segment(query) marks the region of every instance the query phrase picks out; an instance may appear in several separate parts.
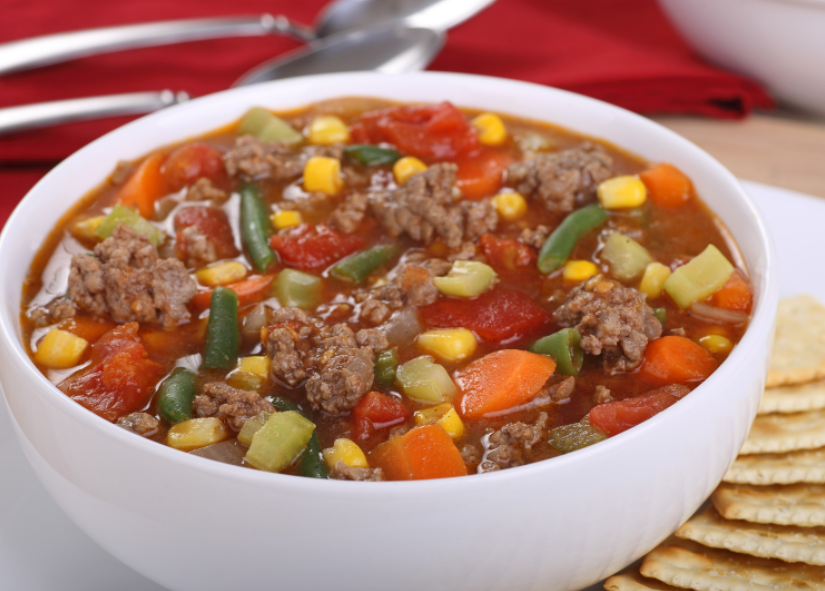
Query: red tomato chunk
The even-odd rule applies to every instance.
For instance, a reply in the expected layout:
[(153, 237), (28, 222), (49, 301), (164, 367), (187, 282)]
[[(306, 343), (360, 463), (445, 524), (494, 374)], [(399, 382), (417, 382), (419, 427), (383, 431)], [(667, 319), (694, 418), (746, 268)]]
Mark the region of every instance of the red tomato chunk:
[(535, 249), (514, 238), (498, 238), (490, 234), (485, 234), (479, 238), (479, 246), (491, 265), (498, 271), (515, 271), (521, 269), (532, 271), (537, 259), (537, 253)]
[(400, 424), (407, 420), (413, 413), (399, 399), (378, 392), (372, 391), (365, 396), (353, 410), (353, 435), (356, 440), (366, 440), (377, 431), (386, 428)]
[[(231, 226), (224, 211), (217, 208), (205, 206), (192, 206), (179, 210), (174, 219), (175, 230), (179, 233), (186, 228), (194, 227), (208, 239), (214, 246), (218, 260), (237, 257), (239, 252), (235, 244)], [(179, 237), (176, 244), (179, 251), (185, 250), (186, 241)], [(181, 258), (186, 258), (186, 252), (180, 252)]]
[(169, 187), (173, 191), (177, 191), (188, 185), (192, 184), (203, 176), (217, 183), (225, 178), (224, 165), (221, 152), (215, 148), (203, 143), (192, 143), (180, 147), (171, 153), (163, 165), (162, 172)]
[(270, 240), (271, 247), (278, 252), (285, 266), (305, 270), (315, 270), (322, 269), (359, 250), (364, 247), (364, 240), (359, 237), (346, 235), (324, 225), (313, 226), (306, 224), (302, 224), (286, 231), (275, 235)]
[(591, 424), (605, 432), (609, 436), (613, 436), (641, 423), (667, 408), (689, 393), (690, 389), (685, 386), (673, 384), (663, 387), (636, 398), (632, 398), (608, 403), (594, 407), (589, 414)]

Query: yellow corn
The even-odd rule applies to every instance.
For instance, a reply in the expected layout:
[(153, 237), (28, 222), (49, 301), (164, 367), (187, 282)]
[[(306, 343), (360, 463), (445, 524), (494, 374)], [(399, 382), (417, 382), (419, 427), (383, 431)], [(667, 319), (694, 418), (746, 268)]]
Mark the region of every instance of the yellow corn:
[(433, 407), (414, 412), (414, 419), (417, 426), (421, 426), (435, 423), (443, 427), (453, 439), (458, 439), (464, 434), (464, 426), (462, 421), (452, 404), (448, 403), (443, 403)]
[(229, 433), (222, 421), (216, 417), (207, 417), (205, 418), (196, 418), (185, 420), (171, 427), (167, 435), (167, 445), (180, 450), (189, 451), (221, 442), (229, 437)]
[(464, 328), (449, 328), (445, 329), (435, 329), (427, 331), (419, 335), (416, 342), (420, 349), (446, 361), (456, 361), (467, 358), (474, 353), (477, 346), (476, 338), (472, 332)]
[(303, 222), (302, 216), (300, 212), (295, 210), (281, 210), (271, 214), (271, 221), (273, 226), (278, 230), (283, 230), (283, 229), (299, 225)]
[(270, 358), (265, 356), (250, 356), (241, 358), (236, 371), (242, 373), (251, 374), (266, 379), (268, 378), (270, 369)]
[(570, 260), (565, 263), (563, 269), (563, 278), (568, 281), (573, 282), (582, 282), (599, 273), (598, 267), (590, 261), (584, 260)]
[(521, 218), (527, 211), (527, 204), (525, 198), (518, 193), (512, 192), (504, 192), (497, 195), (491, 200), (499, 216), (506, 220), (511, 221)]
[(357, 444), (351, 440), (346, 438), (339, 438), (334, 441), (333, 447), (324, 449), (322, 453), (324, 460), (331, 470), (337, 462), (341, 461), (348, 466), (354, 468), (368, 468), (369, 466), (365, 454)]
[(34, 356), (38, 363), (51, 369), (66, 369), (78, 365), (89, 344), (86, 340), (69, 332), (57, 329), (51, 329), (40, 342)]
[(480, 143), (484, 145), (492, 146), (499, 145), (504, 142), (507, 137), (507, 131), (504, 123), (499, 116), (491, 113), (484, 113), (471, 120), (473, 126), (477, 130)]
[(643, 182), (637, 176), (620, 176), (604, 181), (598, 186), (597, 193), (599, 201), (604, 208), (609, 209), (618, 209), (638, 207), (646, 201), (647, 194), (647, 190)]
[(652, 262), (647, 265), (640, 283), (639, 290), (646, 294), (649, 299), (653, 299), (657, 298), (661, 295), (663, 288), (665, 282), (671, 274), (670, 268), (658, 262)]
[(312, 121), (309, 127), (308, 139), (311, 144), (322, 145), (328, 145), (336, 143), (348, 143), (350, 139), (350, 133), (345, 123), (339, 118), (335, 116), (319, 116)]
[(306, 191), (313, 192), (317, 191), (330, 195), (334, 195), (338, 193), (343, 186), (343, 181), (340, 170), (340, 161), (334, 158), (316, 156), (309, 159), (306, 164), (304, 170), (304, 187)]
[(200, 270), (195, 273), (196, 277), (201, 284), (212, 287), (232, 283), (243, 279), (246, 275), (248, 270), (243, 264), (237, 261), (223, 261)]
[(729, 353), (733, 347), (732, 341), (724, 336), (712, 334), (713, 335), (707, 335), (699, 339), (699, 343), (712, 353)]
[(101, 216), (103, 215), (85, 219), (78, 222), (72, 227), (71, 233), (77, 238), (91, 240), (97, 240), (95, 233), (107, 216)]
[(417, 158), (413, 157), (403, 157), (397, 161), (393, 166), (393, 172), (397, 185), (404, 185), (410, 177), (416, 174), (427, 170), (427, 165)]

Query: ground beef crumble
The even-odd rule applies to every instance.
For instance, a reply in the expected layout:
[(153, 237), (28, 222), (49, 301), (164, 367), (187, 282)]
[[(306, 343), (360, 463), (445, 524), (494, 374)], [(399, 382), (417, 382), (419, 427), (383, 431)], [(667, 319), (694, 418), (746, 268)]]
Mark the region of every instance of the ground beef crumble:
[(160, 429), (160, 423), (157, 418), (147, 413), (141, 412), (135, 412), (117, 419), (117, 425), (142, 437), (151, 437), (158, 433)]
[(187, 201), (205, 201), (210, 200), (218, 204), (225, 202), (228, 198), (228, 194), (221, 189), (215, 186), (209, 178), (201, 177), (192, 185), (187, 189), (186, 198)]
[(203, 393), (195, 397), (193, 410), (198, 417), (217, 417), (221, 419), (232, 429), (237, 432), (242, 428), (246, 420), (262, 412), (274, 412), (275, 408), (270, 402), (263, 398), (255, 390), (240, 390), (219, 382), (204, 384)]
[(27, 314), (30, 319), (39, 327), (44, 327), (75, 316), (77, 311), (75, 304), (69, 297), (62, 296), (55, 299), (45, 306), (30, 308)]
[(647, 304), (645, 295), (634, 288), (627, 287), (598, 274), (570, 291), (565, 302), (554, 313), (555, 320), (563, 327), (576, 327), (581, 335), (581, 348), (591, 355), (602, 355), (605, 368), (610, 375), (631, 371), (641, 364), (645, 348), (649, 341), (662, 335), (662, 327)]
[(551, 229), (548, 226), (540, 225), (535, 228), (526, 228), (520, 233), (519, 240), (522, 242), (537, 249), (541, 249), (544, 244), (551, 233)]
[(180, 250), (185, 253), (185, 258), (184, 262), (187, 268), (199, 268), (217, 261), (218, 257), (217, 250), (213, 242), (195, 226), (189, 226), (178, 232), (178, 239), (183, 242), (180, 246)]
[(313, 156), (326, 156), (339, 159), (343, 156), (343, 146), (338, 144), (330, 146), (309, 146), (298, 151), (294, 151), (283, 143), (262, 141), (250, 135), (246, 135), (237, 139), (234, 147), (226, 152), (224, 156), (224, 162), (228, 175), (247, 181), (267, 179), (276, 180), (290, 180), (298, 177), (302, 174), (306, 161)]
[(340, 460), (334, 464), (330, 474), (330, 478), (340, 480), (363, 481), (381, 481), (385, 480), (382, 468), (366, 468), (350, 467)]
[(348, 234), (355, 232), (361, 222), (366, 214), (369, 204), (369, 199), (366, 194), (359, 192), (355, 192), (336, 208), (331, 215), (329, 221), (330, 226)]
[(73, 256), (68, 283), (68, 292), (77, 307), (97, 316), (109, 315), (118, 323), (133, 321), (142, 322), (158, 322), (168, 329), (189, 320), (190, 314), (186, 306), (197, 291), (197, 284), (188, 274), (183, 263), (175, 258), (161, 259), (155, 247), (128, 226), (118, 225), (112, 235), (94, 248), (94, 255), (78, 254)]
[(548, 414), (542, 411), (534, 424), (526, 424), (522, 422), (510, 423), (490, 434), (487, 439), (488, 452), (479, 466), (479, 471), (486, 472), (519, 466), (525, 463), (522, 455), (522, 451), (528, 451), (544, 439), (548, 422)]

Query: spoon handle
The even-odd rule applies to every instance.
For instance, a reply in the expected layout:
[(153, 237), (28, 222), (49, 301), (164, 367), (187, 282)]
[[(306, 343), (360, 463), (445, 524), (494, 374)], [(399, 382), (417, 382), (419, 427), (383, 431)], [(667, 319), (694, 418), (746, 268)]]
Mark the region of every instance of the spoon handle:
[(166, 21), (90, 29), (42, 36), (0, 44), (0, 75), (14, 71), (28, 69), (71, 60), (101, 53), (215, 38), (253, 36), (276, 34), (288, 35), (303, 41), (315, 40), (314, 30), (292, 21), (286, 17), (264, 14), (257, 16), (196, 19)]
[(70, 122), (117, 116), (148, 113), (189, 99), (186, 92), (174, 92), (169, 89), (158, 92), (149, 92), (131, 93), (46, 102), (0, 109), (0, 135)]

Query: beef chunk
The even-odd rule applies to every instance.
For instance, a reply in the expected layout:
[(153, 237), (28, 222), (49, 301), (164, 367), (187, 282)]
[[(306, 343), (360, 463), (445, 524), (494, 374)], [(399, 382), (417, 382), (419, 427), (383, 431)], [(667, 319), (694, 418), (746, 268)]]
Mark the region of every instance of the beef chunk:
[(98, 316), (110, 315), (116, 322), (159, 322), (169, 329), (188, 320), (190, 316), (186, 306), (197, 291), (196, 283), (188, 274), (182, 262), (176, 259), (161, 259), (154, 246), (128, 226), (118, 225), (111, 236), (95, 247), (94, 255), (78, 254), (73, 256), (69, 280), (69, 294), (79, 308)]
[(242, 390), (233, 388), (223, 383), (207, 383), (203, 388), (203, 393), (196, 397), (194, 401), (194, 412), (200, 417), (217, 417), (221, 419), (232, 429), (237, 432), (242, 428), (246, 420), (262, 412), (274, 412), (275, 409), (271, 403), (263, 398), (255, 390)]
[(487, 441), (488, 451), (479, 468), (483, 472), (491, 471), (523, 465), (525, 462), (522, 455), (522, 451), (528, 451), (544, 439), (548, 421), (548, 415), (542, 411), (534, 424), (526, 424), (522, 422), (511, 423), (490, 434)]
[(247, 181), (264, 179), (281, 180), (290, 180), (298, 177), (302, 174), (306, 161), (313, 156), (326, 156), (340, 159), (343, 154), (343, 146), (339, 145), (325, 146), (307, 146), (297, 153), (285, 145), (277, 142), (266, 142), (249, 135), (245, 135), (237, 139), (235, 146), (224, 155), (224, 162), (228, 175)]
[(581, 346), (584, 351), (593, 355), (603, 355), (604, 365), (609, 374), (616, 374), (631, 371), (641, 363), (647, 342), (662, 335), (662, 327), (647, 304), (645, 295), (637, 290), (597, 275), (571, 290), (564, 304), (555, 311), (554, 317), (561, 326), (577, 328), (582, 335)]
[(218, 260), (219, 259), (215, 245), (210, 239), (195, 226), (188, 226), (178, 233), (179, 239), (184, 243), (180, 245), (179, 250), (185, 253), (185, 265), (189, 268), (198, 268), (203, 267)]
[(558, 152), (540, 153), (529, 160), (512, 164), (508, 170), (508, 181), (523, 195), (535, 195), (544, 202), (548, 210), (559, 212), (570, 212), (577, 206), (594, 199), (597, 185), (612, 176), (612, 159), (603, 148), (587, 141), (578, 147)]
[(191, 186), (187, 189), (186, 198), (187, 201), (205, 201), (210, 200), (219, 203), (225, 202), (228, 198), (228, 194), (220, 188), (214, 186), (210, 179), (205, 177), (201, 177)]
[(469, 472), (475, 471), (479, 463), (480, 455), (478, 448), (474, 445), (470, 444), (465, 444), (459, 449), (462, 458), (467, 466)]
[(565, 378), (561, 381), (548, 386), (545, 386), (539, 396), (547, 396), (552, 403), (561, 403), (570, 399), (575, 391), (576, 385), (576, 380), (573, 376)]
[(62, 296), (55, 299), (45, 306), (30, 308), (27, 314), (30, 319), (39, 327), (47, 326), (68, 318), (75, 316), (77, 311), (75, 304), (70, 298)]
[(274, 311), (273, 325), (265, 335), (263, 343), (267, 356), (271, 358), (270, 372), (273, 379), (282, 381), (294, 387), (307, 378), (305, 363), (310, 344), (309, 339), (313, 331), (313, 327), (308, 326), (309, 320), (306, 314), (298, 308), (284, 308)]
[(157, 418), (147, 413), (141, 412), (135, 412), (117, 419), (117, 425), (125, 429), (143, 437), (151, 437), (158, 433), (160, 428), (160, 423)]
[(376, 353), (390, 348), (389, 341), (383, 331), (373, 328), (360, 329), (356, 334), (356, 340), (359, 346), (372, 348)]
[(460, 193), (455, 185), (457, 166), (451, 163), (435, 164), (423, 172), (412, 176), (404, 186), (391, 190), (376, 191), (371, 196), (372, 212), (391, 236), (396, 237), (404, 233), (428, 245), (439, 237), (451, 248), (458, 248), (464, 240), (472, 240), (493, 229), (497, 222), (497, 213), (489, 200), (456, 202)]
[(342, 461), (338, 461), (334, 465), (330, 473), (330, 478), (340, 480), (363, 481), (384, 481), (384, 476), (382, 468), (355, 468), (348, 466)]
[(548, 226), (540, 225), (535, 228), (536, 229), (526, 228), (520, 233), (519, 240), (530, 246), (540, 250), (551, 233), (551, 229)]
[(595, 405), (599, 405), (614, 401), (610, 389), (602, 385), (597, 385), (594, 392), (593, 397), (593, 401)]
[(345, 233), (353, 233), (365, 216), (369, 204), (369, 200), (366, 194), (357, 192), (349, 196), (346, 201), (337, 207), (330, 216), (329, 225)]

